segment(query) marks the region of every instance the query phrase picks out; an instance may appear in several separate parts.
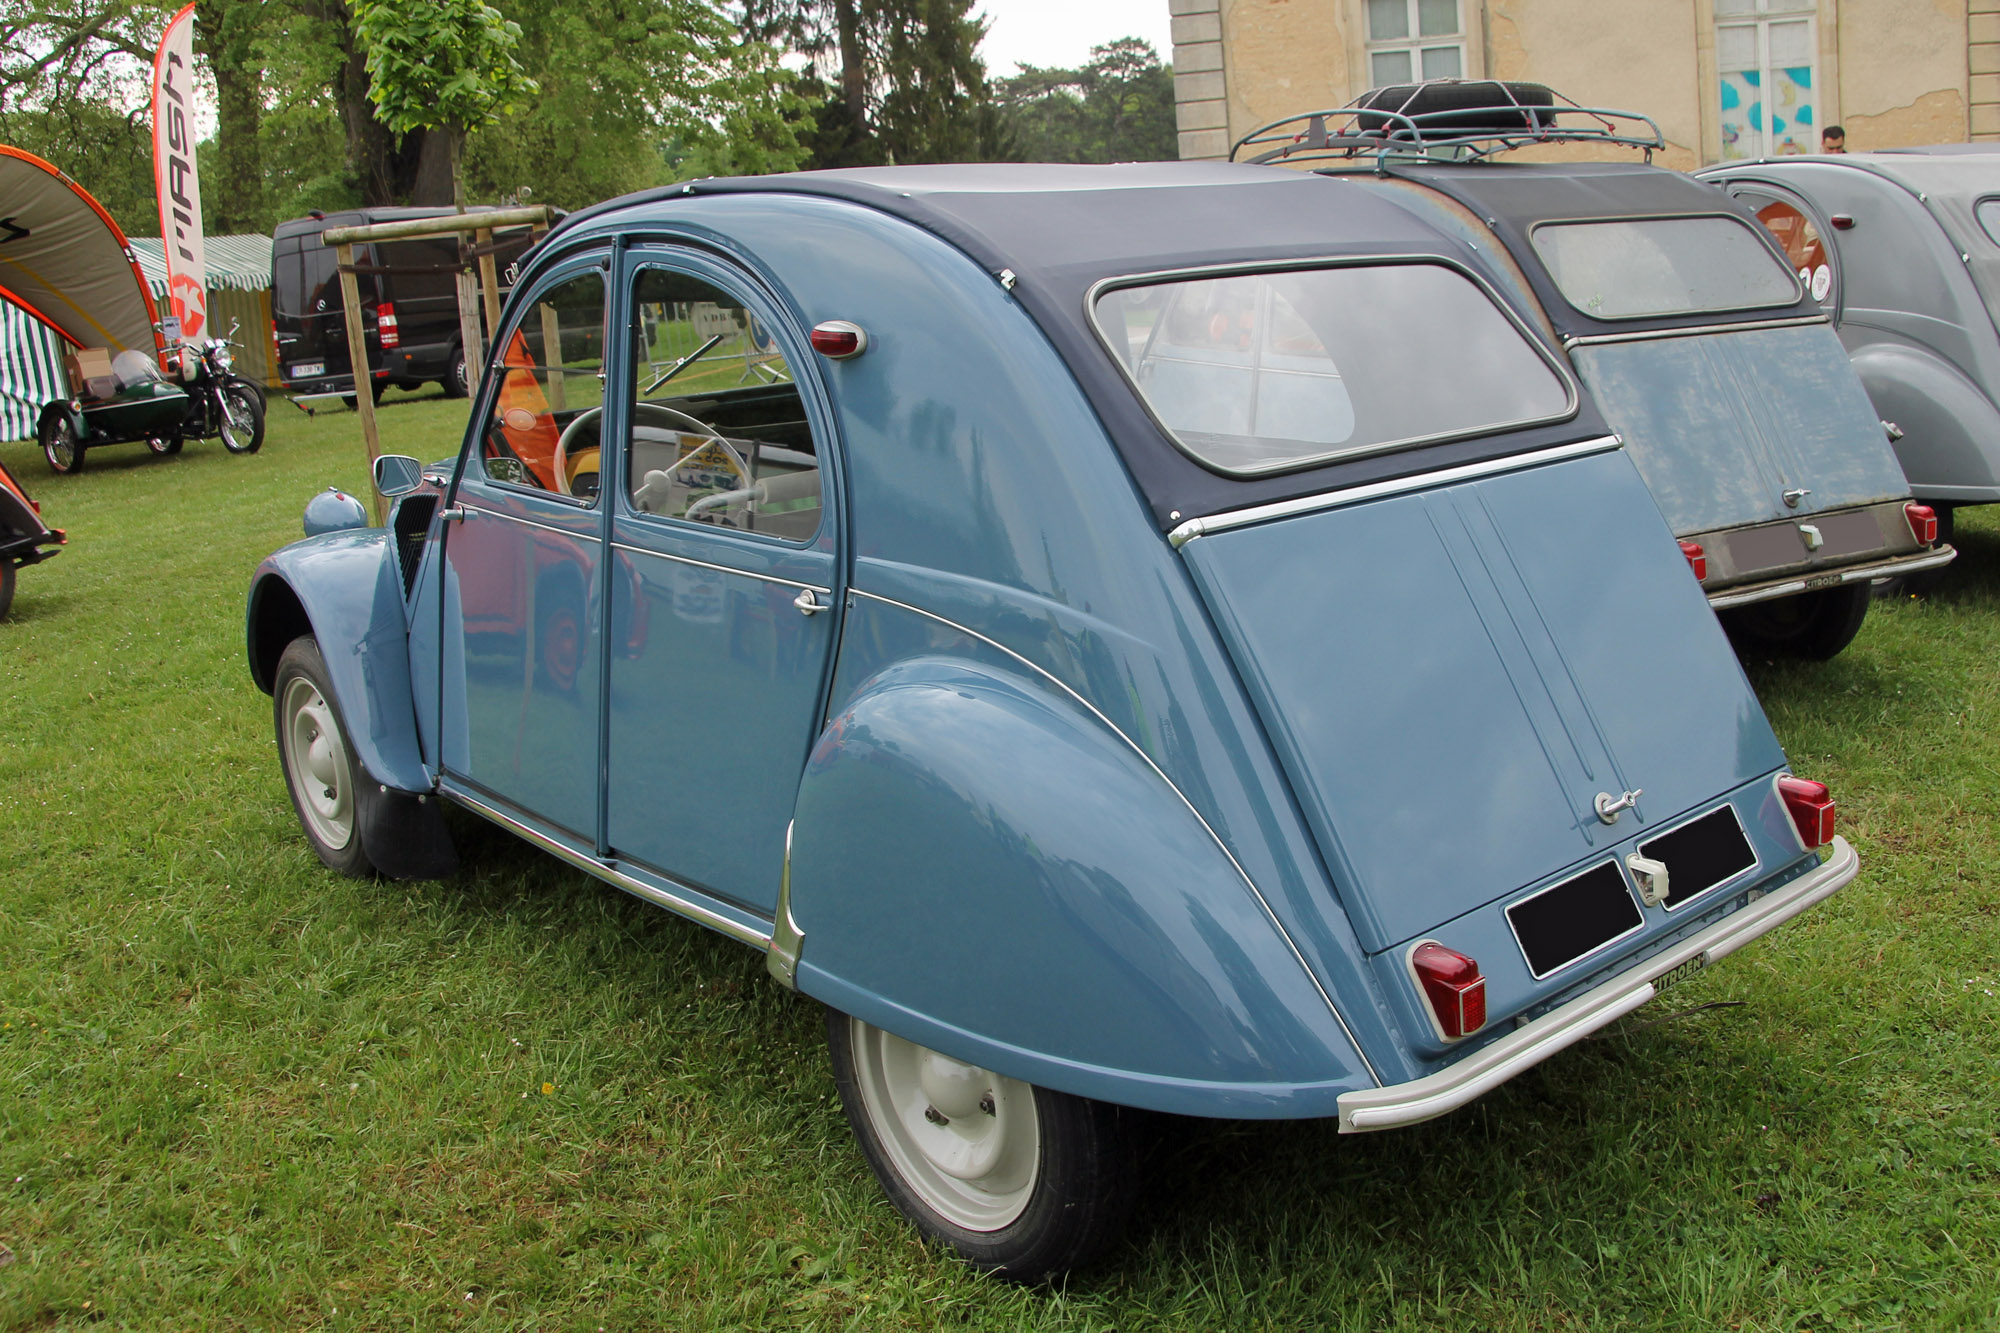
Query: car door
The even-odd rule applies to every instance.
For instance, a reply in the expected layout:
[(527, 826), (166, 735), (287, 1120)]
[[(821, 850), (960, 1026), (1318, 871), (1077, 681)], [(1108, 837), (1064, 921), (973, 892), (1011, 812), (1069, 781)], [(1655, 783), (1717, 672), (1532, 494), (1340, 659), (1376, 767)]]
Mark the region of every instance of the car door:
[(1732, 181), (1727, 188), (1731, 196), (1747, 204), (1773, 236), (1813, 298), (1837, 325), (1840, 311), (1840, 261), (1832, 233), (1819, 209), (1794, 192), (1763, 181)]
[(599, 336), (580, 354), (556, 330), (584, 323), (602, 329), (608, 278), (601, 256), (568, 263), (544, 277), (498, 337), (461, 460), (443, 542), (445, 565), (440, 714), (441, 758), (447, 781), (477, 797), (496, 799), (591, 850), (597, 846), (602, 600), (597, 588), (603, 559), (603, 510), (595, 482), (604, 385)]
[(831, 425), (804, 344), (792, 324), (748, 276), (697, 256), (662, 249), (632, 253), (621, 285), (631, 353), (614, 390), (626, 405), (618, 458), (607, 480), (614, 568), (608, 581), (610, 658), (606, 704), (606, 836), (611, 855), (768, 916), (777, 902), (794, 795), (820, 721), (826, 677), (839, 616), (836, 516)]

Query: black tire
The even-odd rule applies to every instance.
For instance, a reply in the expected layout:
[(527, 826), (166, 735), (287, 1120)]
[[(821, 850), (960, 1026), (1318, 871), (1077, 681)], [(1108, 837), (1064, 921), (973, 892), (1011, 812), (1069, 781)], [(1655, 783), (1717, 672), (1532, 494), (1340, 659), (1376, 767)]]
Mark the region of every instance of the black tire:
[(308, 635), (292, 640), (279, 659), (273, 680), (274, 723), (282, 770), (301, 827), (317, 856), (330, 868), (349, 877), (369, 877), (376, 871), (364, 848), (364, 824), (373, 805), (363, 796), (367, 779), (354, 757), (317, 642)]
[(0, 619), (4, 619), (8, 613), (15, 595), (17, 580), (17, 567), (10, 562), (0, 562)]
[(1740, 656), (1779, 656), (1825, 662), (1840, 653), (1856, 637), (1866, 615), (1870, 599), (1869, 584), (1864, 581), (1751, 604), (1721, 612), (1722, 620)]
[(265, 434), (265, 411), (263, 399), (245, 382), (231, 379), (221, 386), (222, 407), (221, 420), (217, 423), (220, 437), (227, 451), (234, 454), (253, 454), (261, 448)]
[(49, 412), (42, 417), (38, 430), (38, 436), (45, 458), (54, 472), (60, 475), (72, 475), (81, 471), (84, 465), (85, 451), (66, 412)]
[(470, 391), (466, 358), (462, 346), (454, 349), (445, 377), (438, 382), (447, 398), (466, 398)]
[[(976, 1109), (959, 1114), (984, 1128), (991, 1121), (1003, 1135), (1009, 1119), (1033, 1141), (1033, 1168), (1011, 1176), (1008, 1193), (985, 1198), (1010, 1201), (998, 1212), (998, 1226), (968, 1226), (946, 1213), (956, 1202), (925, 1181), (922, 1158), (911, 1170), (912, 1131), (874, 1108), (882, 1102), (881, 1053), (890, 1045), (938, 1059), (937, 1055), (829, 1008), (827, 1034), (836, 1083), (851, 1126), (873, 1173), (893, 1204), (926, 1236), (944, 1242), (974, 1266), (1016, 1283), (1039, 1283), (1087, 1264), (1120, 1238), (1133, 1208), (1138, 1176), (1134, 1128), (1118, 1107), (1022, 1083), (948, 1061), (950, 1068), (972, 1074), (970, 1082), (955, 1076), (953, 1086), (979, 1098)], [(968, 1182), (929, 1173), (960, 1198), (979, 1192)], [(922, 1117), (930, 1124), (949, 1128), (950, 1118), (928, 1106)], [(1033, 1117), (1018, 1115), (1030, 1103)]]

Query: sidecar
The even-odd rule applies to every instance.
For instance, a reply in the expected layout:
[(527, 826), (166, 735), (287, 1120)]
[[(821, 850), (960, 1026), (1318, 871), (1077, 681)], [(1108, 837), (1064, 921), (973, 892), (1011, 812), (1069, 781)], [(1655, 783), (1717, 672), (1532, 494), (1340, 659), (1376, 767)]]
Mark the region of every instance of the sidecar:
[(122, 229), (88, 192), (47, 161), (0, 144), (0, 195), (8, 199), (8, 235), (0, 248), (0, 295), (57, 333), (68, 346), (69, 397), (43, 405), (36, 433), (52, 470), (64, 474), (82, 467), (86, 449), (106, 444), (145, 441), (161, 454), (178, 448), (189, 403), (186, 393), (160, 372), (169, 357), (150, 292)]
[[(1346, 1133), (1415, 1125), (1454, 1110), (1828, 898), (1858, 872), (1825, 786), (1795, 776), (1634, 463), (1548, 336), (1511, 306), (1485, 252), (1385, 198), (1284, 170), (1180, 163), (1108, 167), (940, 165), (687, 183), (570, 215), (524, 262), (456, 461), (381, 460), (388, 526), (332, 529), (273, 553), (252, 577), (245, 628), (251, 678), (272, 697), (278, 756), (308, 846), (337, 871), (434, 877), (455, 864), (441, 803), (477, 814), (588, 874), (760, 950), (775, 981), (823, 1004), (836, 1084), (868, 1165), (913, 1223), (988, 1269), (1030, 1280), (1082, 1263), (1116, 1237), (1133, 1201), (1132, 1108), (1191, 1116), (1334, 1119)], [(589, 313), (605, 335), (588, 347), (557, 335)]]

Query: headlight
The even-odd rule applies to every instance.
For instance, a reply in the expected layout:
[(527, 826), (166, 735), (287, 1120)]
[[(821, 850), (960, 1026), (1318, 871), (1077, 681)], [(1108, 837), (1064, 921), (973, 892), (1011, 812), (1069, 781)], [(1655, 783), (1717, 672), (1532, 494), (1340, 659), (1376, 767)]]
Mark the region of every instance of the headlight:
[(215, 349), (215, 359), (218, 366), (225, 371), (233, 370), (233, 355), (227, 347), (223, 346)]

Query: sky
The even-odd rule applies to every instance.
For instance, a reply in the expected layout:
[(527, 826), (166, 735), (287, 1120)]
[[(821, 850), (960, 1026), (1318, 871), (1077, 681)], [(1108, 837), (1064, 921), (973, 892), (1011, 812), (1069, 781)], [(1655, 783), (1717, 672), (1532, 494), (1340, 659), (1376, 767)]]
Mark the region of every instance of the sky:
[(1017, 72), (1020, 64), (1073, 68), (1086, 62), (1091, 47), (1125, 36), (1137, 36), (1151, 41), (1163, 62), (1171, 61), (1169, 0), (981, 0), (977, 8), (992, 24), (980, 50), (991, 77), (1007, 77)]

